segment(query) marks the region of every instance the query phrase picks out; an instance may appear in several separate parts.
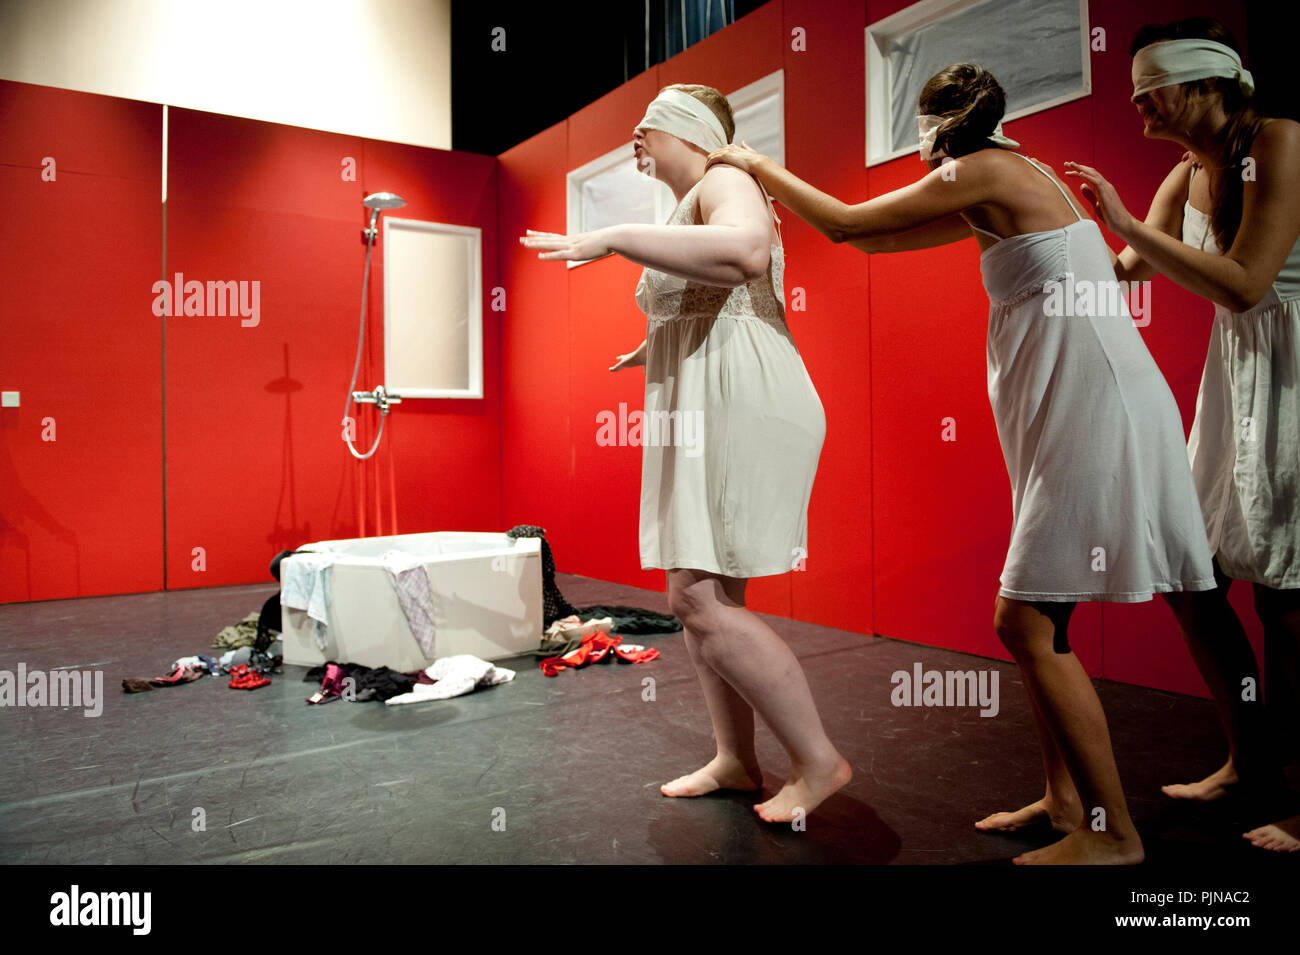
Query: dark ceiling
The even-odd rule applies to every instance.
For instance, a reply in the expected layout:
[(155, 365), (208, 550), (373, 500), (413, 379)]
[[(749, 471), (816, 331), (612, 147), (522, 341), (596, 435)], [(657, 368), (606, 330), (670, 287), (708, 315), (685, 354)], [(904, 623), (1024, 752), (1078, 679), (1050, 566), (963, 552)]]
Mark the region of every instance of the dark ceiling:
[[(653, 66), (683, 49), (681, 9), (687, 8), (687, 40), (693, 44), (719, 28), (725, 1), (637, 0), (513, 3), (479, 0), (453, 0), (451, 5), (452, 149), (497, 155), (566, 118), (647, 68), (647, 8), (649, 12), (649, 63)], [(762, 6), (768, 0), (725, 0), (727, 24)], [(504, 29), (504, 50), (493, 50), (495, 29)], [(703, 5), (711, 8), (707, 28), (701, 14)]]

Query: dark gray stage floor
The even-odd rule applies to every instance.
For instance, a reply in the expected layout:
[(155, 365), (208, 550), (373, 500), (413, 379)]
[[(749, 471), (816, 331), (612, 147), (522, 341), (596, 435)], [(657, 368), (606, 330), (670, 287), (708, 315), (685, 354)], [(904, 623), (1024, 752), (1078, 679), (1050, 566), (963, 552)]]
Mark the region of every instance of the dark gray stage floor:
[[(832, 739), (854, 768), (853, 782), (809, 817), (805, 832), (759, 822), (752, 794), (669, 800), (658, 793), (660, 783), (706, 763), (713, 751), (707, 711), (680, 634), (626, 640), (660, 647), (663, 657), (646, 665), (598, 665), (546, 679), (530, 657), (498, 662), (517, 670), (515, 681), (451, 700), (395, 707), (343, 701), (308, 707), (304, 667), (290, 667), (258, 691), (234, 691), (218, 678), (134, 695), (121, 693), (121, 677), (163, 675), (174, 658), (206, 652), (219, 629), (258, 609), (275, 584), (0, 606), (0, 669), (100, 668), (104, 671), (104, 710), (96, 719), (75, 710), (24, 707), (0, 709), (0, 863), (730, 863), (994, 864), (1053, 840), (1051, 833), (982, 834), (971, 823), (991, 811), (1018, 807), (1042, 795), (1042, 774), (1027, 702), (1014, 665), (769, 617), (802, 661)], [(1289, 863), (1245, 844), (1233, 804), (1193, 807), (1172, 803), (1158, 790), (1161, 783), (1191, 780), (1220, 765), (1226, 749), (1208, 701), (1116, 684), (1099, 684), (1130, 803), (1153, 863), (1211, 859), (1269, 867)], [(990, 720), (971, 708), (894, 708), (889, 675), (919, 662), (927, 669), (998, 669), (1002, 712)], [(665, 595), (562, 574), (558, 584), (574, 605), (625, 604), (667, 611)], [(764, 727), (758, 743), (770, 796), (788, 768), (783, 751)], [(655, 701), (643, 701), (641, 680), (655, 679)], [(197, 808), (204, 811), (206, 830), (193, 830)]]

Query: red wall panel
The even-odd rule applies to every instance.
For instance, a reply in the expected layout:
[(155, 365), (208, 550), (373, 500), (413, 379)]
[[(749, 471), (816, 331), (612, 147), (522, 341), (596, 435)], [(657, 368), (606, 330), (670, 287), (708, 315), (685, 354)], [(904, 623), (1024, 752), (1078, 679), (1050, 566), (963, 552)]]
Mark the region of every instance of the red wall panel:
[[(874, 435), (871, 424), (872, 376), (870, 329), (867, 320), (869, 258), (850, 246), (833, 244), (796, 215), (780, 207), (786, 253), (787, 321), (824, 406), (828, 426), (809, 509), (809, 552), (805, 571), (790, 574), (792, 617), (863, 633), (874, 633), (872, 492)], [(785, 128), (786, 163), (803, 179), (849, 203), (866, 199), (867, 182), (862, 160), (865, 131), (865, 97), (862, 34), (866, 21), (863, 3), (789, 0), (782, 5), (781, 33), (786, 103)], [(796, 31), (800, 31), (801, 49), (793, 48)], [(804, 302), (805, 310), (794, 308), (796, 295)]]
[[(401, 533), (443, 530), (488, 531), (508, 529), (512, 522), (502, 520), (500, 488), (502, 387), (500, 349), (503, 313), (493, 310), (494, 290), (500, 286), (497, 161), (491, 157), (470, 153), (429, 149), (367, 140), (365, 146), (366, 192), (391, 191), (403, 196), (409, 204), (384, 215), (481, 228), (483, 328), (483, 399), (416, 399), (405, 402), (388, 417), (394, 440), (389, 452), (395, 457), (395, 489)], [(381, 294), (376, 290), (367, 329), (374, 328), (376, 355), (383, 355)], [(382, 364), (366, 382), (367, 390), (382, 381)], [(378, 249), (378, 280), (382, 289), (383, 255)], [(354, 359), (355, 325), (348, 357)]]
[[(484, 308), (484, 400), (409, 400), (394, 411), (376, 457), (357, 463), (340, 442), (340, 422), (357, 342), (366, 193), (383, 189), (406, 196), (402, 216), (482, 228), (484, 305), (498, 283), (496, 160), (491, 157), (395, 145), (187, 110), (169, 110), (168, 204), (161, 205), (162, 107), (20, 84), (0, 83), (0, 156), (5, 212), (32, 227), (5, 236), (0, 388), (23, 392), (23, 407), (1, 411), (0, 600), (35, 599), (264, 581), (274, 552), (311, 540), (378, 532), (500, 528), (500, 318)], [(258, 324), (244, 327), (239, 316), (153, 315), (153, 282), (179, 272), (188, 280), (259, 283)], [(382, 381), (382, 241), (372, 263), (365, 355), (356, 387), (367, 390)], [(372, 408), (357, 408), (360, 448), (368, 448), (378, 419)], [(39, 166), (46, 155), (58, 160), (58, 180), (41, 183)], [(40, 421), (55, 418), (58, 441), (42, 442)]]
[[(193, 278), (261, 281), (261, 322), (245, 328), (238, 319), (174, 316), (168, 320), (168, 432), (167, 491), (169, 587), (204, 586), (266, 580), (268, 559), (280, 549), (313, 540), (390, 532), (394, 496), (400, 532), (497, 529), (500, 525), (498, 327), (495, 314), (486, 308), (497, 280), (495, 161), (488, 157), (396, 145), (188, 110), (173, 110), (170, 131), (167, 272)], [(409, 204), (386, 215), (483, 228), (484, 400), (407, 400), (391, 413), (379, 452), (367, 462), (355, 461), (340, 440), (340, 424), (356, 352), (364, 254), (360, 231), (369, 216), (360, 199), (370, 191), (395, 191)], [(382, 237), (372, 256), (365, 352), (356, 388), (368, 391), (383, 380)], [(357, 448), (364, 452), (372, 443), (379, 415), (371, 406), (352, 407), (358, 421)], [(207, 567), (198, 570), (191, 555), (201, 546)]]
[[(7, 223), (0, 244), (0, 389), (21, 392), (19, 408), (0, 408), (0, 602), (157, 590), (162, 584), (161, 320), (152, 314), (150, 288), (159, 273), (161, 106), (0, 80), (0, 209)], [(53, 160), (54, 180), (43, 181), (46, 157)], [(47, 441), (46, 419), (52, 419), (54, 440)]]
[[(574, 465), (570, 396), (573, 376), (569, 342), (572, 322), (567, 269), (561, 264), (540, 260), (517, 241), (528, 230), (564, 232), (567, 123), (559, 123), (499, 156), (498, 194), (501, 279), (507, 303), (501, 318), (502, 421), (500, 435), (500, 471), (503, 525), (535, 524), (545, 528), (561, 570), (575, 573), (572, 551), (586, 532), (613, 551), (617, 541), (602, 528), (574, 522), (572, 514), (581, 513), (586, 501), (576, 501), (570, 494)], [(608, 486), (600, 496), (612, 493)]]

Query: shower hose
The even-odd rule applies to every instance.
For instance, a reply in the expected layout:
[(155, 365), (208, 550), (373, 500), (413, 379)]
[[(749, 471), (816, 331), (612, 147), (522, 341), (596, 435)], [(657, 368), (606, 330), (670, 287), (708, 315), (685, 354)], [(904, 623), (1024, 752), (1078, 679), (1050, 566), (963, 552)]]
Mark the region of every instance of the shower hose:
[(358, 452), (353, 443), (346, 425), (352, 405), (355, 401), (353, 394), (357, 378), (364, 340), (364, 335), (370, 262), (374, 239), (374, 234), (368, 236), (364, 273), (358, 345), (351, 382), (348, 389), (343, 420), (345, 426), (344, 437), (349, 450), (357, 460), (366, 460), (374, 454), (381, 439), (388, 410), (386, 405), (380, 408), (381, 412), (380, 428), (370, 449), (364, 454)]

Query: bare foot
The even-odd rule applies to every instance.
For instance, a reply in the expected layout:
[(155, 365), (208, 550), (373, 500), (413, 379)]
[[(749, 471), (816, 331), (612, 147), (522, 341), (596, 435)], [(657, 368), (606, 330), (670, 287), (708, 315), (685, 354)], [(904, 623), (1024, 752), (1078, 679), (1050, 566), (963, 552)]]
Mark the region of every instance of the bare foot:
[(703, 795), (721, 789), (728, 789), (749, 791), (762, 789), (762, 772), (756, 762), (748, 766), (736, 758), (719, 754), (701, 769), (661, 785), (661, 794), (672, 797), (690, 797)]
[(1229, 788), (1239, 782), (1231, 757), (1223, 767), (1196, 783), (1167, 785), (1161, 787), (1163, 792), (1171, 798), (1203, 802), (1212, 802), (1228, 794)]
[(1057, 831), (1068, 834), (1074, 831), (1082, 824), (1084, 815), (1080, 804), (1074, 803), (1070, 805), (1058, 805), (1046, 797), (1015, 812), (1001, 812), (995, 813), (975, 823), (976, 828), (985, 831), (1000, 831), (1011, 832), (1028, 826), (1048, 823)]
[(1263, 826), (1246, 833), (1242, 836), (1258, 847), (1280, 852), (1300, 852), (1300, 816), (1295, 816), (1280, 822)]
[(1097, 833), (1087, 829), (1079, 828), (1052, 845), (1016, 856), (1012, 861), (1018, 865), (1130, 865), (1142, 862), (1145, 857), (1140, 839), (1135, 832), (1131, 837), (1119, 839), (1108, 833)]
[(851, 766), (837, 753), (833, 760), (821, 767), (807, 770), (792, 768), (792, 774), (780, 791), (770, 799), (753, 807), (756, 813), (766, 822), (791, 822), (801, 813), (804, 818), (829, 796), (849, 782), (852, 776)]

